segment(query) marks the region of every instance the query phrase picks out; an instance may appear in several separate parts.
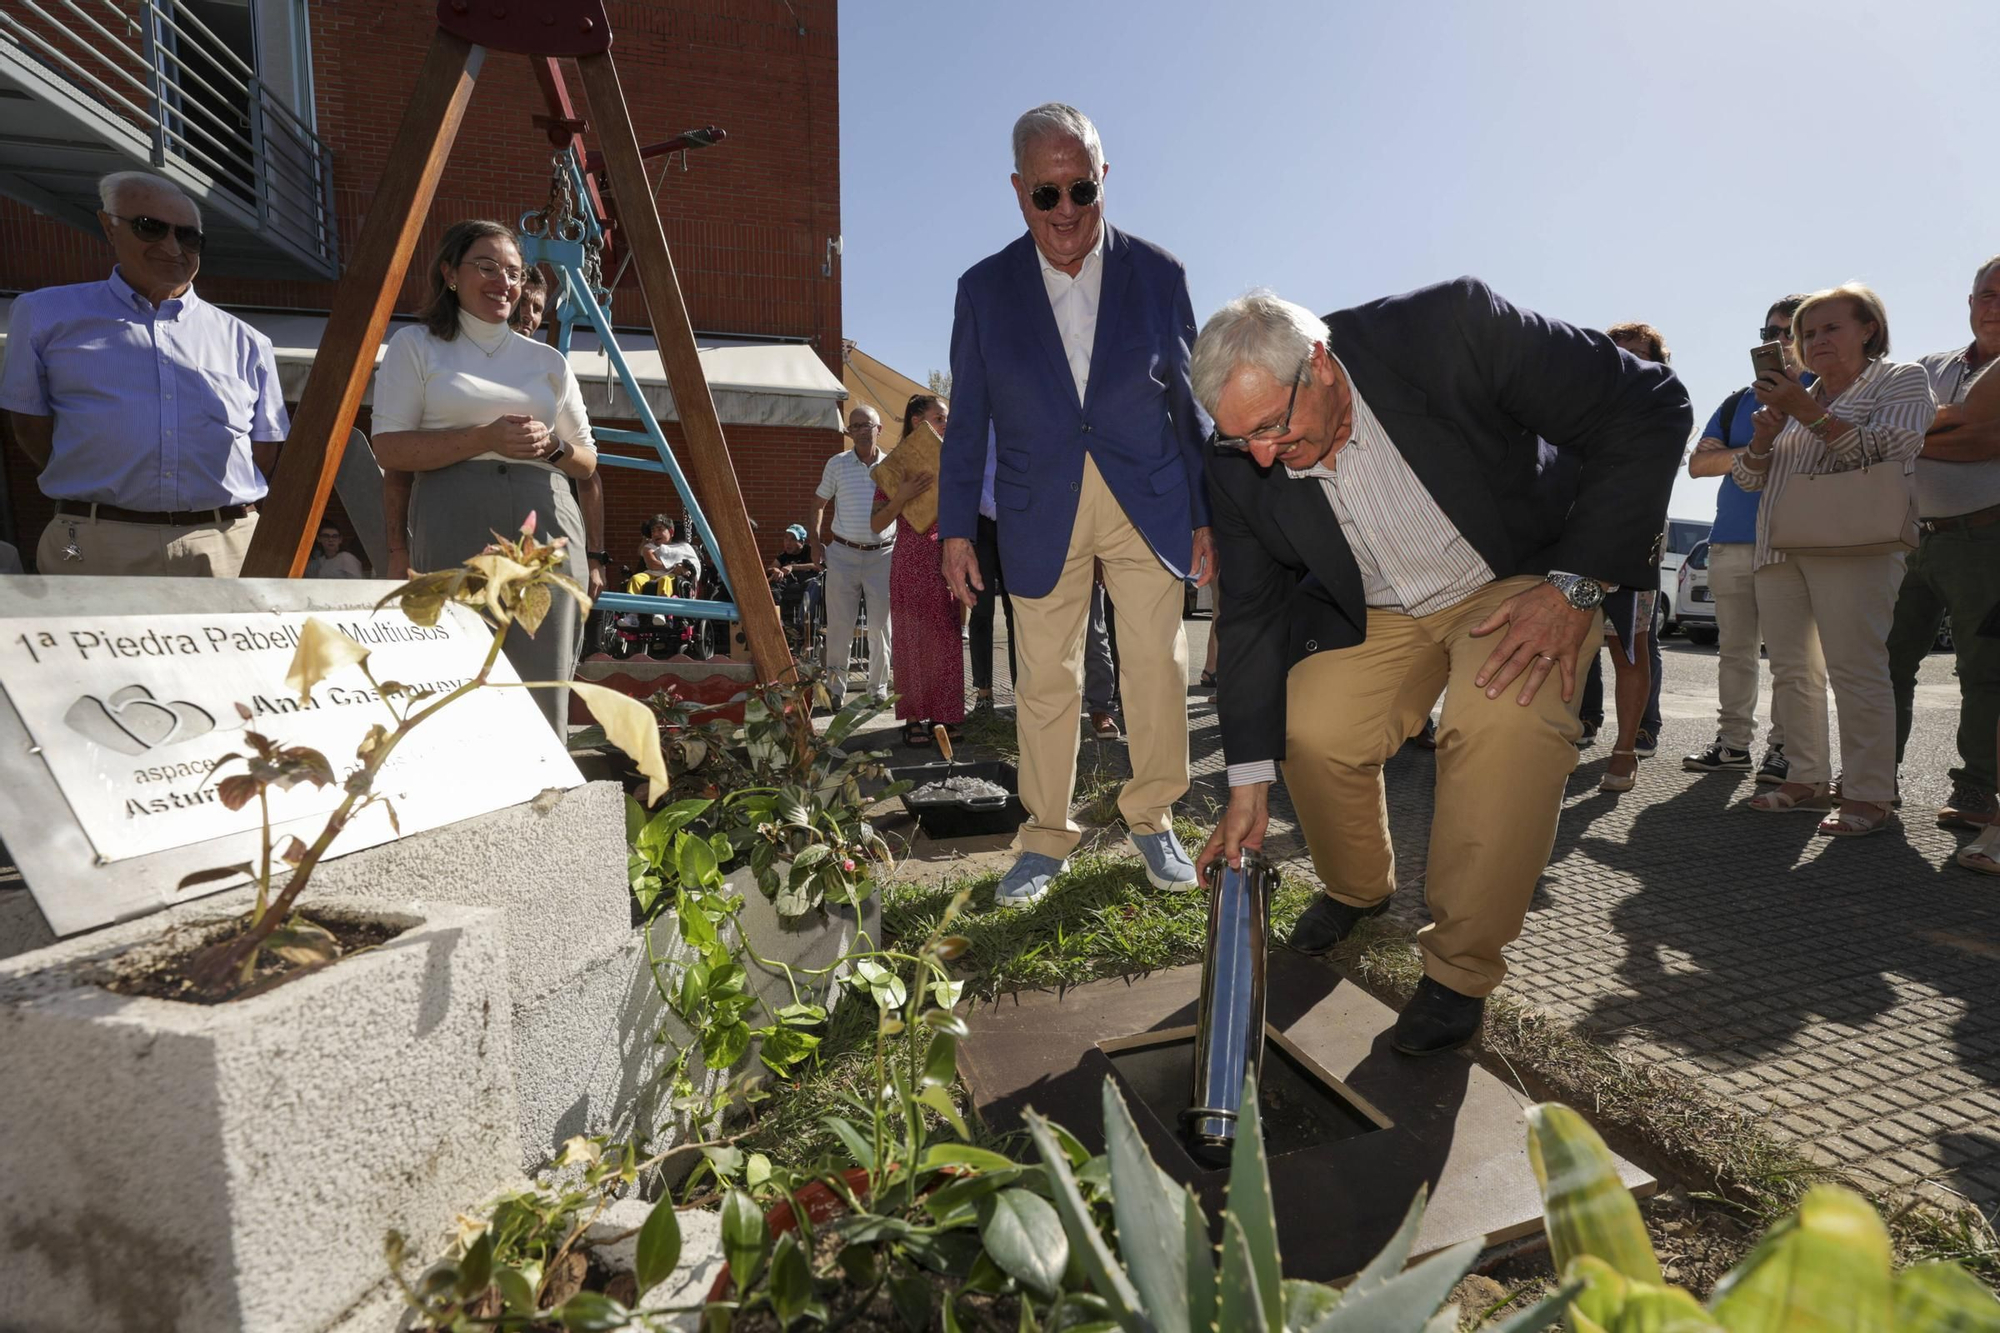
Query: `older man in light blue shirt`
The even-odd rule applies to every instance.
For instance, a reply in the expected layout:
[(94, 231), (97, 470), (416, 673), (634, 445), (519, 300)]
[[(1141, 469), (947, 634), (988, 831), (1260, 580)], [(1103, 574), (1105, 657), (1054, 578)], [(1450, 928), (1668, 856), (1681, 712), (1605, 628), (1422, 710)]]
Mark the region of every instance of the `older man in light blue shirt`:
[(117, 266), (106, 281), (27, 292), (13, 303), (0, 379), (0, 400), (16, 441), (39, 468), (38, 485), (58, 509), (37, 547), (41, 574), (236, 575), (254, 532), (256, 507), (289, 426), (270, 341), (252, 327), (202, 300), (192, 289), (203, 241), (196, 204), (163, 178), (133, 171), (102, 180), (99, 221), (116, 254)]

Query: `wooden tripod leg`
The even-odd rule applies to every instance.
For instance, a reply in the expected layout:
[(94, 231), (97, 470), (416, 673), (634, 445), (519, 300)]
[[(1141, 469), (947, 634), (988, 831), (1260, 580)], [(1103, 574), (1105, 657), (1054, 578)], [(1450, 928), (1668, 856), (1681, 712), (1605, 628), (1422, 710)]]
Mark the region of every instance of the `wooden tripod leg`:
[(758, 681), (773, 682), (793, 678), (793, 663), (763, 569), (719, 421), (699, 359), (691, 325), (614, 63), (608, 53), (577, 57), (592, 127), (597, 134), (619, 211), (619, 230), (630, 249), (684, 436), (695, 486), (720, 551)]
[(319, 347), (241, 572), (244, 577), (297, 577), (303, 573), (346, 444), (418, 236), (483, 62), (485, 49), (439, 29), (433, 39), (349, 264), (341, 277)]

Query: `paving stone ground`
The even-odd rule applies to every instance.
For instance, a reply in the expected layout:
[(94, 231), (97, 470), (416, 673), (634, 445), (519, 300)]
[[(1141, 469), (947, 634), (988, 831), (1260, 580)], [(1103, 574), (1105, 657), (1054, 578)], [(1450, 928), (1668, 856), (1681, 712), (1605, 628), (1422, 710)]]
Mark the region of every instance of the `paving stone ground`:
[[(1610, 753), (1608, 738), (1583, 753), (1568, 786), (1555, 847), (1520, 940), (1510, 950), (1509, 995), (1581, 1026), (1610, 1047), (1682, 1070), (1864, 1184), (1883, 1190), (1929, 1182), (1958, 1192), (1990, 1213), (2000, 1206), (2000, 883), (1951, 865), (1950, 856), (1968, 837), (1933, 825), (1956, 754), (1957, 692), (1949, 654), (1933, 654), (1922, 667), (1914, 731), (1903, 768), (1904, 831), (1848, 841), (1815, 837), (1813, 817), (1759, 815), (1741, 807), (1755, 788), (1749, 776), (1685, 773), (1678, 758), (1704, 746), (1715, 732), (1716, 651), (1667, 639), (1660, 755), (1642, 763), (1636, 790), (1613, 796), (1595, 790)], [(1396, 916), (1421, 926), (1425, 851), (1432, 821), (1433, 755), (1408, 746), (1385, 767), (1399, 884)], [(1225, 796), (1213, 694), (1189, 693), (1194, 783), (1186, 807), (1197, 814)], [(1270, 848), (1293, 874), (1314, 877), (1283, 789), (1274, 790)], [(1190, 680), (1199, 670), (1208, 624), (1189, 621)], [(1105, 747), (1104, 763), (1123, 766), (1122, 746)], [(1000, 704), (1009, 705), (1002, 654)], [(1097, 762), (1086, 740), (1081, 767)]]

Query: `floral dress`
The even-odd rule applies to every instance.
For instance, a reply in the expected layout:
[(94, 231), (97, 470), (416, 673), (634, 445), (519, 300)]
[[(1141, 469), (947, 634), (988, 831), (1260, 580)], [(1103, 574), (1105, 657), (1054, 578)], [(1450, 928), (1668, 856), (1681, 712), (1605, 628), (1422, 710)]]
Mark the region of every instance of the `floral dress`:
[[(964, 655), (958, 602), (952, 597), (942, 572), (942, 548), (935, 524), (930, 532), (919, 531), (900, 515), (896, 522), (896, 542), (892, 556), (890, 587), (891, 620), (895, 628), (891, 657), (893, 685), (898, 694), (894, 713), (898, 720), (961, 723), (965, 718)], [(888, 497), (878, 488), (875, 503), (885, 504)]]

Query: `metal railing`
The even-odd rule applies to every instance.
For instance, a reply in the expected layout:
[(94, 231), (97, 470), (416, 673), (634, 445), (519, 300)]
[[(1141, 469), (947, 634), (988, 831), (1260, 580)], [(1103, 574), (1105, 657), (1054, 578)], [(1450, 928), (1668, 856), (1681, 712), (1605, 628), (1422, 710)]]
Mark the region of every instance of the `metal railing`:
[(199, 174), (254, 215), (256, 227), (317, 258), (330, 273), (338, 267), (338, 235), (332, 195), (331, 153), (308, 125), (266, 86), (258, 71), (180, 0), (0, 0), (0, 45), (12, 45), (99, 107), (145, 137), (153, 166), (176, 165)]

